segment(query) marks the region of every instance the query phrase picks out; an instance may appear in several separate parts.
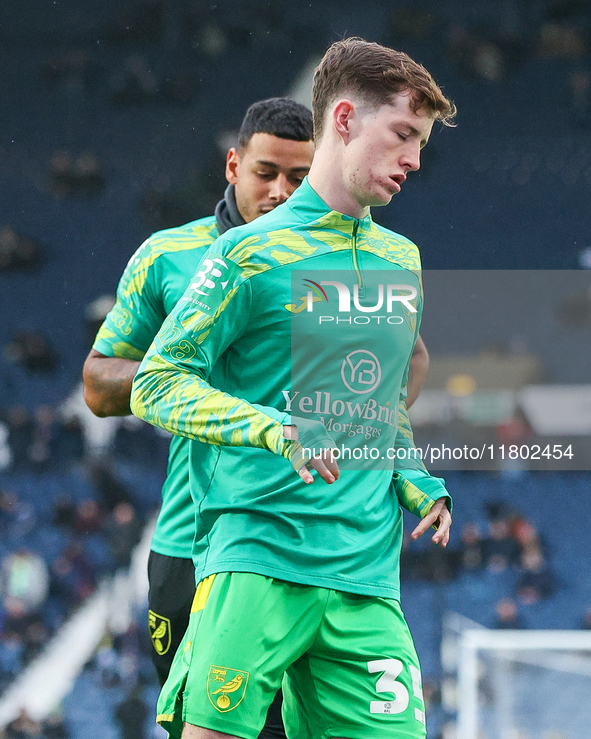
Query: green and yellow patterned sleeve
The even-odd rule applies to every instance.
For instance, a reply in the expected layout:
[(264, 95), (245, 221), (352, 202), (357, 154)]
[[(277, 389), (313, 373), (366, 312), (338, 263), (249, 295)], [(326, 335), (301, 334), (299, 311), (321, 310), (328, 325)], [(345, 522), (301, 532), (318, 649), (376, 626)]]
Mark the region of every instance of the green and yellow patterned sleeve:
[(272, 408), (255, 405), (212, 387), (206, 380), (217, 360), (234, 339), (240, 336), (249, 319), (251, 293), (249, 282), (242, 277), (242, 270), (235, 262), (210, 249), (205, 255), (196, 274), (184, 295), (165, 322), (148, 352), (135, 378), (131, 396), (131, 409), (135, 415), (152, 424), (178, 435), (217, 445), (260, 447), (289, 458), (290, 442), (283, 437), (283, 423), (289, 423), (289, 415)]
[(398, 431), (395, 445), (396, 451), (396, 465), (393, 475), (393, 485), (400, 504), (408, 511), (422, 518), (428, 514), (436, 500), (446, 497), (448, 507), (451, 511), (452, 504), (451, 497), (445, 487), (445, 481), (441, 478), (431, 476), (425, 467), (415, 444), (411, 425), (405, 403), (401, 402), (399, 406), (398, 421)]
[(141, 360), (152, 342), (165, 317), (165, 313), (157, 286), (159, 278), (156, 272), (157, 267), (154, 237), (150, 237), (132, 256), (125, 269), (118, 286), (116, 303), (105, 319), (94, 341), (93, 348), (104, 355), (134, 360)]

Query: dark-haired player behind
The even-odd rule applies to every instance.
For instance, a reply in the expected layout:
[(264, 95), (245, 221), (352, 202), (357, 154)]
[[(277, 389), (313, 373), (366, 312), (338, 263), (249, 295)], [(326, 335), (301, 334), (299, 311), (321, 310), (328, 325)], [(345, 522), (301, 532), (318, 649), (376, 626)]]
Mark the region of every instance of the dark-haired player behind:
[[(119, 283), (116, 303), (100, 330), (84, 366), (85, 399), (90, 408), (99, 416), (126, 415), (130, 413), (129, 400), (132, 380), (145, 353), (164, 320), (184, 292), (204, 252), (220, 234), (236, 226), (250, 222), (284, 202), (299, 185), (309, 170), (313, 154), (311, 113), (306, 107), (286, 98), (274, 98), (254, 103), (247, 111), (239, 132), (238, 147), (229, 149), (226, 164), (227, 188), (213, 215), (184, 225), (155, 233), (132, 256)], [(162, 492), (162, 504), (152, 542), (148, 568), (149, 580), (149, 628), (153, 646), (152, 656), (161, 684), (166, 680), (174, 654), (186, 629), (195, 588), (195, 573), (191, 555), (195, 530), (194, 507), (189, 490), (188, 439), (176, 435), (171, 441), (167, 476)], [(279, 695), (270, 711), (261, 738), (284, 737), (280, 714)]]

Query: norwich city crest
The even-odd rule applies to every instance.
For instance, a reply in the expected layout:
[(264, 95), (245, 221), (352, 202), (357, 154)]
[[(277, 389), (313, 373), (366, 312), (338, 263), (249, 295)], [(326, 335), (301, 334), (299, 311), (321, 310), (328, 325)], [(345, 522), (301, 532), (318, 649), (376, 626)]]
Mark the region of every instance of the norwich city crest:
[(150, 636), (155, 650), (159, 656), (167, 653), (171, 645), (171, 623), (168, 618), (161, 616), (150, 610), (148, 612), (148, 624)]
[(239, 705), (244, 698), (249, 677), (249, 672), (237, 670), (229, 668), (212, 665), (209, 671), (207, 685), (208, 696), (211, 703), (218, 711), (223, 712), (231, 711)]

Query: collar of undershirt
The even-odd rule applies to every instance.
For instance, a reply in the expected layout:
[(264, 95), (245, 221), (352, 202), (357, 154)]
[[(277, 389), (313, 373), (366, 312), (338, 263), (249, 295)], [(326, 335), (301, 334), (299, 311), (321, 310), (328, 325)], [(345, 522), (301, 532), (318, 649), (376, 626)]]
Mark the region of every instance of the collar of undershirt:
[(220, 235), (232, 228), (238, 226), (246, 224), (237, 207), (235, 195), (234, 185), (228, 184), (224, 194), (224, 198), (217, 203), (215, 210), (215, 215)]

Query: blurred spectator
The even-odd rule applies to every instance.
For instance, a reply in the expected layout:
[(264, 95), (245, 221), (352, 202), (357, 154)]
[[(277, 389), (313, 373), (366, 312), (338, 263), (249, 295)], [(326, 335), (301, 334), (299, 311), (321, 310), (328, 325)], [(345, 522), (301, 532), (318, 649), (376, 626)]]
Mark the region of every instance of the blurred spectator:
[(79, 383), (60, 407), (61, 416), (64, 423), (71, 425), (79, 425), (82, 435), (84, 456), (93, 463), (108, 456), (121, 420), (119, 417), (99, 418), (93, 414), (86, 404), (84, 400), (82, 383)]
[(24, 642), (22, 637), (14, 630), (9, 628), (3, 630), (0, 634), (0, 684), (12, 680), (21, 670), (23, 665), (24, 649)]
[(103, 524), (103, 518), (102, 513), (98, 504), (93, 498), (87, 498), (81, 502), (77, 508), (72, 530), (79, 535), (98, 533), (102, 528)]
[(40, 471), (48, 468), (52, 464), (59, 433), (59, 427), (56, 421), (54, 412), (48, 405), (40, 405), (35, 409), (34, 414), (31, 438), (31, 443), (28, 449), (28, 457), (31, 464), (35, 470)]
[(582, 629), (591, 630), (591, 607), (589, 607), (586, 611), (581, 622), (581, 627)]
[(539, 548), (533, 547), (526, 551), (522, 556), (522, 572), (517, 582), (516, 589), (519, 597), (522, 603), (529, 605), (549, 597), (555, 592), (555, 582), (554, 577), (547, 565), (544, 557)]
[(485, 559), (487, 569), (492, 572), (499, 573), (518, 562), (519, 556), (519, 548), (517, 544), (510, 535), (510, 525), (508, 520), (504, 517), (497, 517), (490, 521), (489, 530), (489, 536), (485, 543)]
[(78, 419), (74, 417), (66, 418), (62, 415), (62, 411), (60, 407), (57, 412), (60, 425), (60, 431), (57, 445), (56, 458), (60, 467), (68, 469), (72, 463), (80, 461), (84, 458), (84, 444), (83, 429)]
[(34, 527), (37, 521), (37, 515), (34, 506), (30, 503), (19, 498), (16, 493), (6, 490), (0, 490), (0, 531), (5, 542), (9, 542), (14, 543), (28, 534)]
[(56, 150), (53, 154), (49, 164), (49, 173), (52, 191), (59, 197), (63, 197), (79, 195), (95, 195), (105, 187), (105, 177), (96, 155), (91, 152), (84, 152), (75, 157), (65, 150)]
[(26, 711), (22, 709), (18, 717), (8, 724), (5, 730), (5, 735), (6, 739), (34, 739), (36, 738), (43, 739), (43, 728), (41, 723), (30, 718)]
[(24, 661), (28, 663), (39, 655), (46, 645), (49, 639), (49, 631), (42, 618), (39, 616), (25, 620), (26, 626), (24, 633), (24, 640), (25, 644), (24, 655)]
[(146, 635), (144, 624), (142, 623), (141, 629), (136, 619), (132, 619), (127, 628), (123, 633), (117, 635), (114, 641), (115, 648), (119, 656), (119, 669), (121, 678), (123, 684), (129, 687), (138, 683), (139, 675), (141, 647), (141, 637)]
[(59, 527), (63, 527), (67, 530), (73, 530), (77, 509), (70, 495), (64, 492), (60, 492), (56, 497), (54, 501), (52, 521), (52, 524)]
[(4, 490), (0, 490), (0, 531), (2, 535), (2, 538), (6, 540), (11, 534), (16, 515), (16, 510), (18, 503), (18, 498), (14, 492), (2, 489)]
[(4, 353), (5, 358), (9, 361), (20, 363), (25, 368), (33, 372), (51, 372), (57, 367), (57, 356), (55, 352), (51, 347), (47, 339), (41, 332), (35, 331), (18, 331), (14, 335), (12, 340), (5, 346)]
[(485, 559), (484, 543), (481, 538), (478, 524), (471, 522), (464, 525), (461, 530), (461, 544), (460, 553), (461, 567), (468, 571), (483, 568)]
[(570, 106), (573, 123), (579, 128), (584, 129), (588, 129), (590, 125), (591, 111), (591, 77), (589, 73), (585, 71), (575, 71), (570, 74), (569, 80), (570, 96), (571, 94)]
[(106, 688), (117, 687), (120, 683), (119, 658), (114, 646), (114, 641), (111, 634), (107, 631), (103, 636), (97, 647), (94, 659), (94, 662), (99, 673), (101, 685)]
[(116, 505), (105, 527), (105, 531), (111, 551), (115, 559), (117, 568), (128, 567), (133, 550), (140, 540), (143, 527), (131, 503), (121, 502)]
[(11, 225), (6, 225), (0, 228), (0, 269), (5, 271), (12, 270), (37, 267), (43, 260), (44, 254), (41, 246), (35, 241), (27, 237), (18, 234)]
[(73, 415), (67, 416), (45, 404), (37, 406), (32, 413), (21, 403), (8, 409), (5, 415), (5, 422), (0, 422), (0, 470), (7, 468), (17, 471), (29, 470), (40, 472), (57, 468), (67, 468), (71, 462), (81, 459), (83, 455), (83, 431), (77, 418)]
[(470, 79), (483, 79), (490, 82), (499, 81), (505, 74), (505, 61), (503, 53), (497, 44), (489, 40), (484, 40), (471, 32), (465, 27), (455, 23), (450, 29), (447, 42), (447, 49), (449, 58), (456, 67), (459, 74)]
[(57, 559), (53, 562), (51, 570), (51, 578), (50, 593), (67, 612), (80, 603), (96, 589), (97, 579), (96, 568), (85, 552), (80, 542), (72, 540)]
[(145, 56), (135, 54), (127, 59), (123, 70), (114, 77), (111, 83), (113, 102), (132, 105), (139, 105), (156, 101), (185, 105), (191, 102), (194, 98), (198, 83), (197, 78), (188, 71), (176, 72), (172, 71), (159, 77), (154, 74)]
[(510, 598), (503, 598), (495, 606), (496, 619), (494, 627), (498, 629), (521, 629), (525, 628), (524, 624), (518, 612), (516, 602)]
[(141, 695), (140, 689), (136, 686), (123, 701), (116, 706), (114, 716), (116, 721), (120, 727), (120, 732), (121, 739), (145, 739), (145, 725), (148, 713), (147, 705)]
[(33, 428), (33, 423), (25, 406), (23, 405), (17, 405), (8, 409), (7, 417), (8, 431), (8, 442), (11, 453), (12, 461), (12, 469), (19, 471), (28, 468), (29, 463), (28, 452), (31, 444)]
[(5, 557), (0, 568), (0, 595), (3, 604), (8, 614), (18, 617), (34, 613), (45, 601), (48, 593), (49, 583), (49, 574), (47, 566), (41, 557), (29, 550), (22, 548), (10, 554)]
[(60, 709), (56, 709), (43, 723), (43, 739), (67, 739), (71, 735), (64, 722), (63, 716)]
[(122, 76), (113, 83), (115, 90), (113, 94), (114, 101), (122, 103), (135, 104), (139, 104), (155, 100), (159, 92), (159, 84), (146, 59), (143, 56), (135, 55), (128, 58)]
[(540, 39), (538, 44), (537, 53), (540, 58), (554, 58), (575, 59), (585, 57), (588, 53), (588, 44), (582, 31), (574, 25), (550, 22), (543, 25), (540, 32)]
[(70, 91), (83, 90), (87, 89), (95, 83), (98, 76), (99, 67), (91, 58), (89, 53), (84, 50), (74, 50), (50, 59), (43, 64), (41, 71), (41, 79), (54, 87), (61, 83)]
[(101, 459), (93, 463), (90, 468), (90, 475), (92, 483), (102, 506), (108, 512), (112, 512), (117, 505), (123, 502), (128, 502), (131, 500), (129, 491), (120, 481), (117, 477), (110, 463), (107, 459)]
[(511, 525), (511, 535), (518, 545), (521, 551), (521, 555), (533, 549), (539, 550), (543, 552), (542, 544), (537, 529), (528, 521), (518, 516)]

